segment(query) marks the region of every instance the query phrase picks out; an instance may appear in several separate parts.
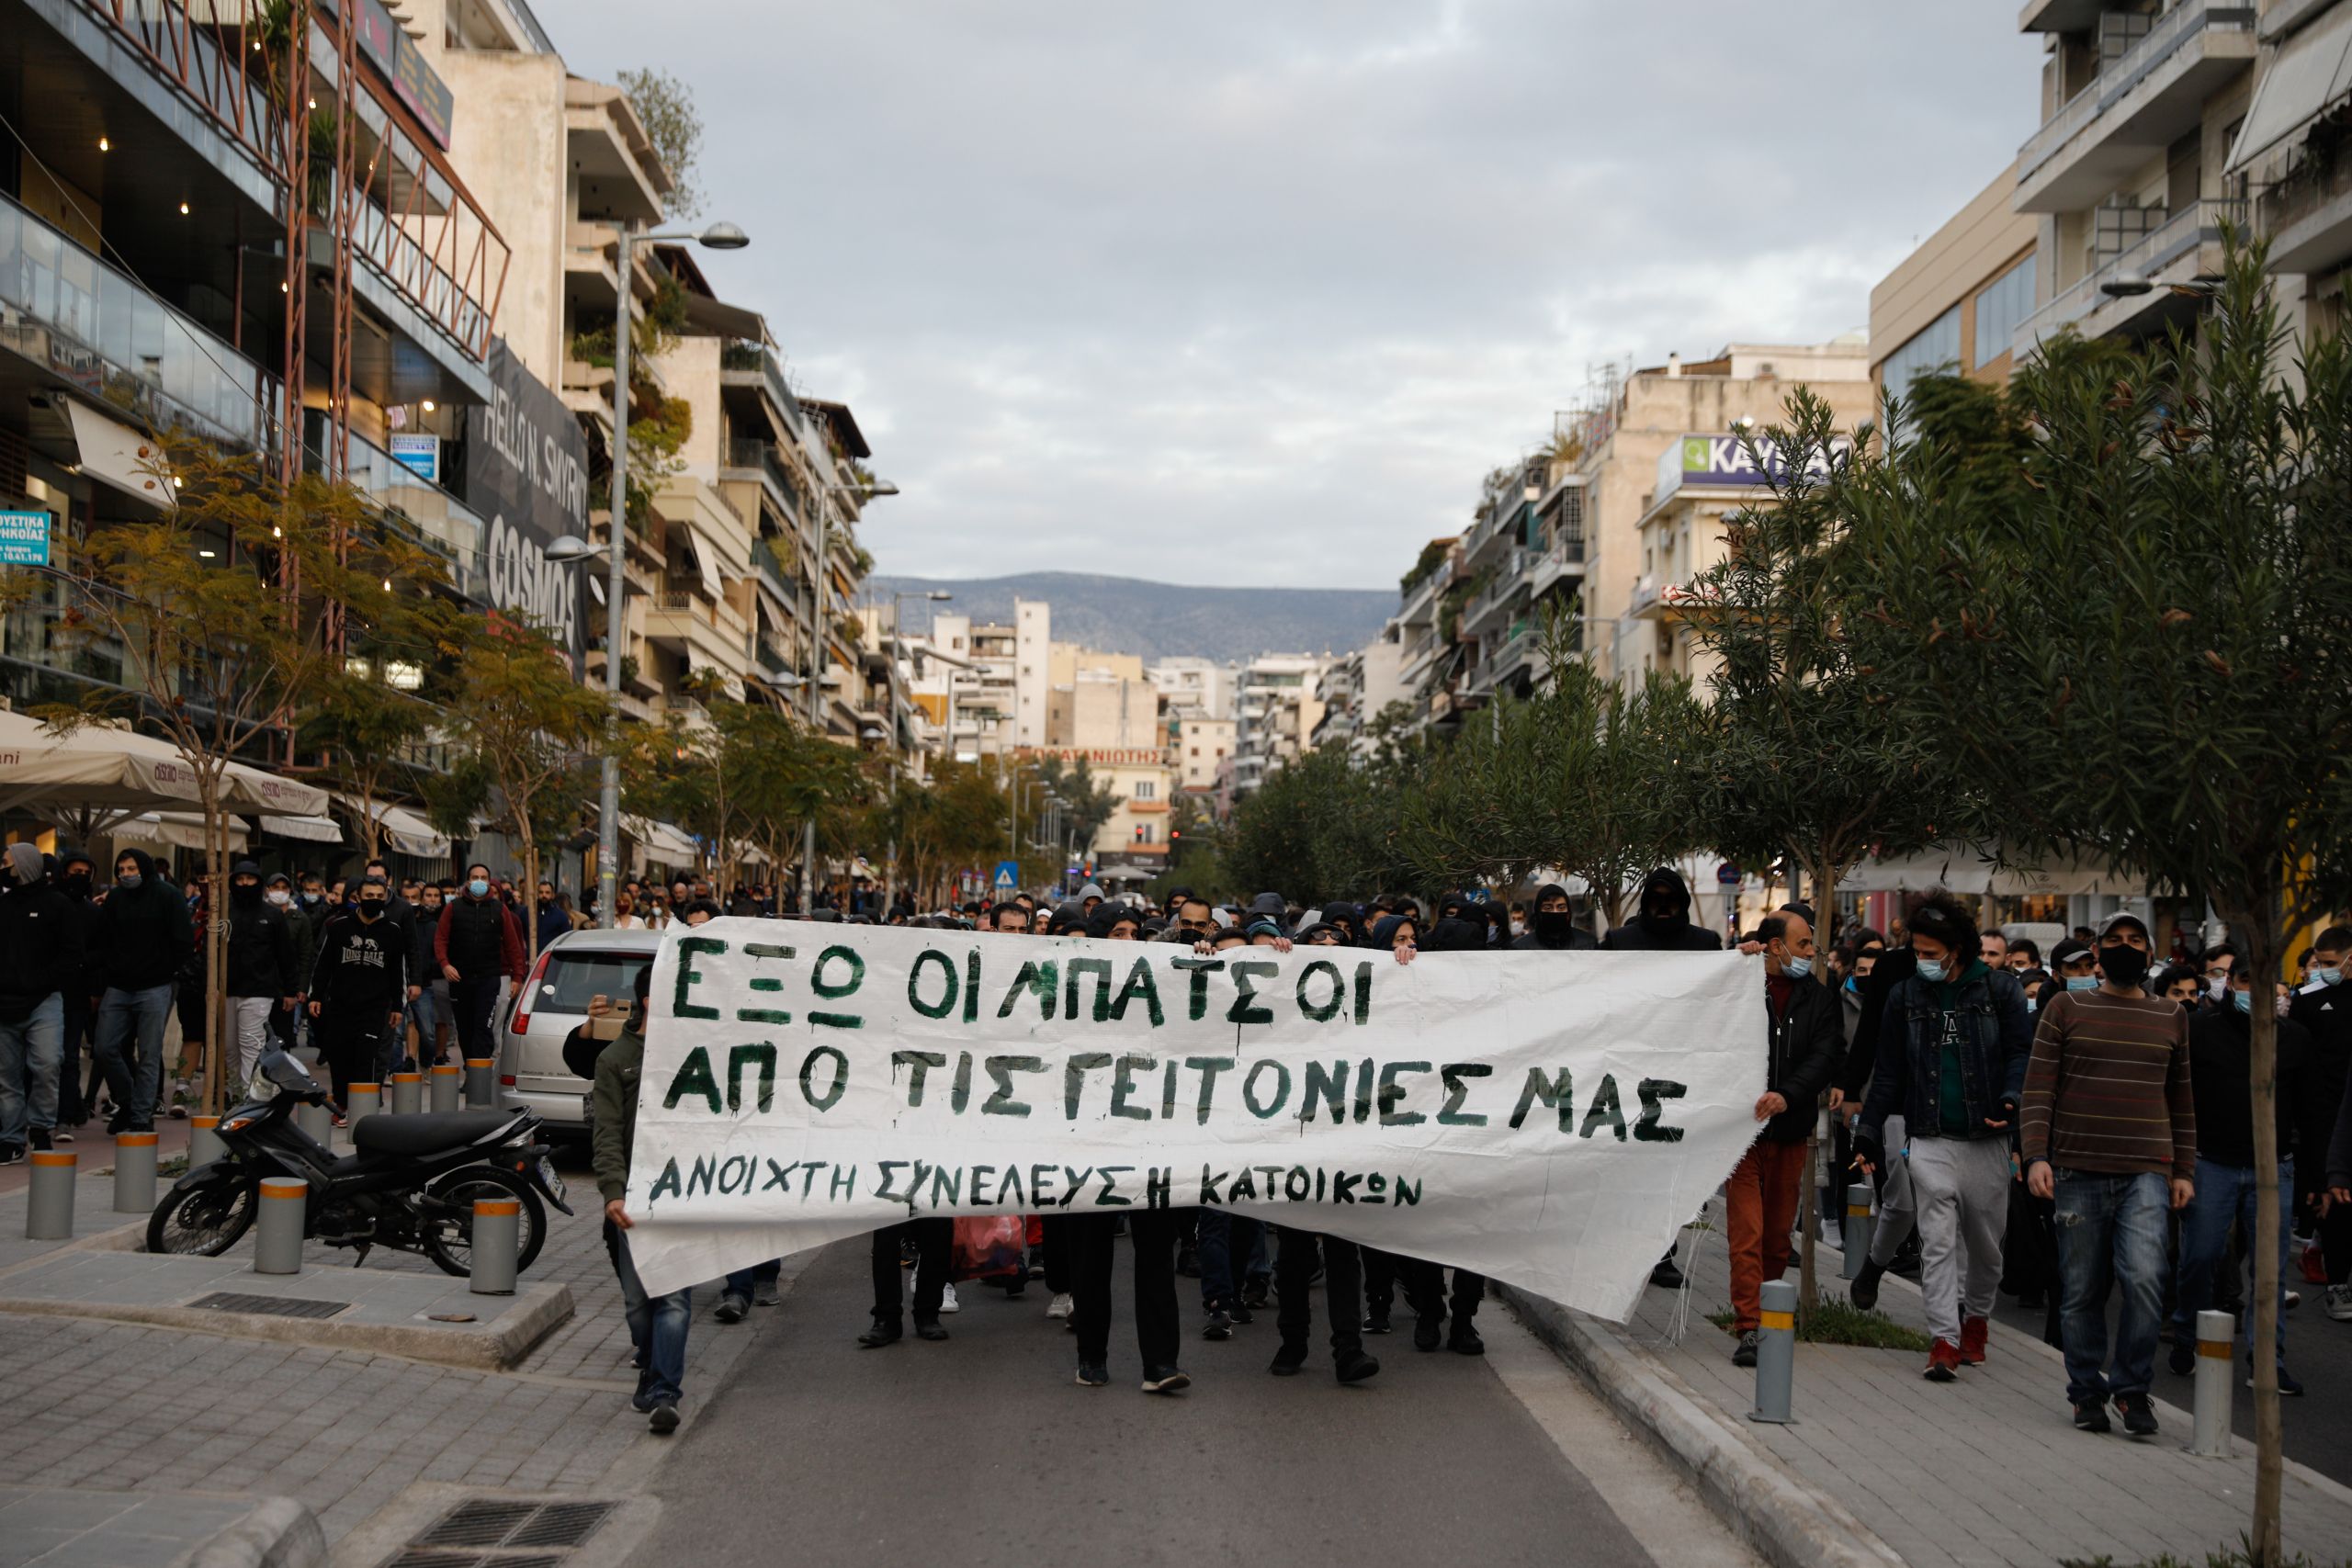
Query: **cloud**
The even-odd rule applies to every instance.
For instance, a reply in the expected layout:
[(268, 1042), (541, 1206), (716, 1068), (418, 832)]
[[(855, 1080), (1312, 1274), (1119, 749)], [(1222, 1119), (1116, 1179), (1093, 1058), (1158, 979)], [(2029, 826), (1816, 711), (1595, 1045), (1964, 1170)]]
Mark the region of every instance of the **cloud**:
[(2033, 127), (2038, 53), (2002, 5), (1816, 0), (1604, 4), (1547, 0), (1217, 0), (1178, 6), (1054, 0), (669, 1), (657, 29), (634, 0), (575, 0), (549, 20), (573, 70), (593, 76), (650, 62), (686, 79), (704, 116), (708, 214), (743, 223), (754, 247), (707, 264), (723, 292), (764, 312), (806, 385), (851, 402), (900, 496), (872, 510), (863, 534), (883, 570), (948, 576), (1063, 568), (1200, 582), (1374, 587), (1393, 582), (1424, 539), (1463, 525), (1481, 475), (1543, 439), (1600, 360), (1708, 355), (1729, 340), (1816, 342), (1866, 322), (1869, 287), (1994, 175)]

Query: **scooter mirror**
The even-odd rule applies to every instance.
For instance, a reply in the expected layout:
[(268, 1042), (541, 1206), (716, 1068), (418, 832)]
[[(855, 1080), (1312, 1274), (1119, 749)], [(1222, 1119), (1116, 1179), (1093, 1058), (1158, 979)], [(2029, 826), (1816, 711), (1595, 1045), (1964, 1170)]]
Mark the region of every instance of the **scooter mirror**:
[(321, 1092), (321, 1087), (300, 1060), (279, 1047), (273, 1045), (265, 1050), (260, 1064), (263, 1076), (277, 1088), (293, 1093)]

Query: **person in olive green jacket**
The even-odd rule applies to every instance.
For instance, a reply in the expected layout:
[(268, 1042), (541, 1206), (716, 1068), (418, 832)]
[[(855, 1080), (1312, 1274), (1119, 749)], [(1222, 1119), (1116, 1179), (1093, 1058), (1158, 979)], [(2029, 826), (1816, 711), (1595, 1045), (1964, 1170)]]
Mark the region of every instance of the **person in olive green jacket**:
[[(644, 1054), (647, 1004), (652, 968), (649, 964), (637, 976), (634, 1011), (618, 1036), (595, 1055), (594, 1072), (594, 1166), (599, 1190), (605, 1201), (605, 1236), (618, 1279), (639, 1373), (634, 1408), (649, 1414), (650, 1431), (665, 1435), (677, 1429), (691, 1304), (691, 1289), (649, 1297), (630, 1259), (627, 1233), (634, 1224), (625, 1204)], [(591, 1002), (591, 1019), (610, 1015), (610, 1004), (601, 996)]]

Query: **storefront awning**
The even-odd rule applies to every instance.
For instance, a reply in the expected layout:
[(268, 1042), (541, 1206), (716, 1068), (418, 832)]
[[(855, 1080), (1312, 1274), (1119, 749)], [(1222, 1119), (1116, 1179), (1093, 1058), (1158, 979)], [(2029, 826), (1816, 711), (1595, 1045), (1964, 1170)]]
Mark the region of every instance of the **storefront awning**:
[(2261, 79), (2226, 163), (2226, 172), (2234, 174), (2303, 129), (2324, 109), (2352, 91), (2352, 8), (2339, 6), (2289, 41)]
[(641, 858), (655, 863), (679, 867), (698, 865), (701, 858), (700, 847), (693, 838), (670, 823), (627, 817), (622, 825), (638, 844)]
[(82, 473), (160, 511), (172, 504), (166, 482), (157, 470), (164, 454), (161, 441), (74, 400), (65, 398), (64, 404), (76, 446)]
[(356, 794), (337, 794), (335, 802), (352, 816), (356, 823), (362, 825), (371, 816), (375, 818), (390, 848), (398, 852), (428, 859), (447, 859), (452, 852), (451, 840), (412, 808), (390, 803), (374, 802)]
[[(206, 847), (204, 817), (197, 813), (161, 811), (142, 814), (126, 819), (110, 829), (117, 855), (128, 844), (152, 845), (201, 851)], [(232, 852), (243, 852), (249, 843), (249, 835), (243, 824), (232, 818), (226, 824), (225, 847)]]
[(1838, 885), (1840, 894), (1921, 892), (1939, 887), (1964, 896), (1992, 895), (1997, 897), (2140, 896), (2148, 891), (2143, 878), (2117, 875), (2097, 862), (2054, 857), (2033, 868), (2000, 866), (1984, 851), (1968, 845), (1939, 846), (1907, 855), (1868, 860), (1849, 873)]
[(259, 820), (265, 833), (312, 842), (341, 844), (345, 837), (342, 825), (328, 816), (279, 816), (264, 814)]
[[(197, 773), (171, 742), (107, 724), (89, 724), (61, 739), (28, 715), (0, 712), (0, 810), (42, 805), (141, 810), (198, 802)], [(222, 805), (232, 811), (314, 817), (327, 812), (330, 796), (326, 791), (243, 763), (229, 763), (223, 778)]]

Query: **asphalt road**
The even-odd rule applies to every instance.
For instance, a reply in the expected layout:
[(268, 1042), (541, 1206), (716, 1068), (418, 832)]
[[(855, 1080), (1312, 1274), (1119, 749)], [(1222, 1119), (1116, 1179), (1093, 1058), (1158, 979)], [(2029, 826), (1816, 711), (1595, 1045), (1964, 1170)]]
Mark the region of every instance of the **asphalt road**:
[(1124, 1255), (1116, 1277), (1110, 1387), (1076, 1387), (1071, 1337), (1046, 1316), (1042, 1280), (1019, 1303), (974, 1287), (947, 1324), (953, 1339), (860, 1351), (852, 1341), (867, 1318), (864, 1239), (820, 1254), (777, 1308), (736, 1330), (715, 1327), (698, 1311), (695, 1331), (757, 1334), (724, 1389), (687, 1389), (687, 1423), (652, 1482), (662, 1517), (631, 1561), (649, 1565), (789, 1560), (798, 1568), (954, 1562), (961, 1567), (1271, 1562), (1288, 1568), (1362, 1568), (1429, 1562), (1735, 1568), (1753, 1562), (1696, 1500), (1529, 1336), (1490, 1303), (1479, 1320), (1493, 1350), (1486, 1359), (1415, 1352), (1404, 1334), (1370, 1340), (1384, 1371), (1365, 1385), (1338, 1385), (1320, 1341), (1305, 1374), (1279, 1380), (1265, 1371), (1275, 1343), (1272, 1311), (1223, 1344), (1200, 1341), (1196, 1282), (1182, 1280), (1190, 1390), (1172, 1398), (1140, 1393)]

